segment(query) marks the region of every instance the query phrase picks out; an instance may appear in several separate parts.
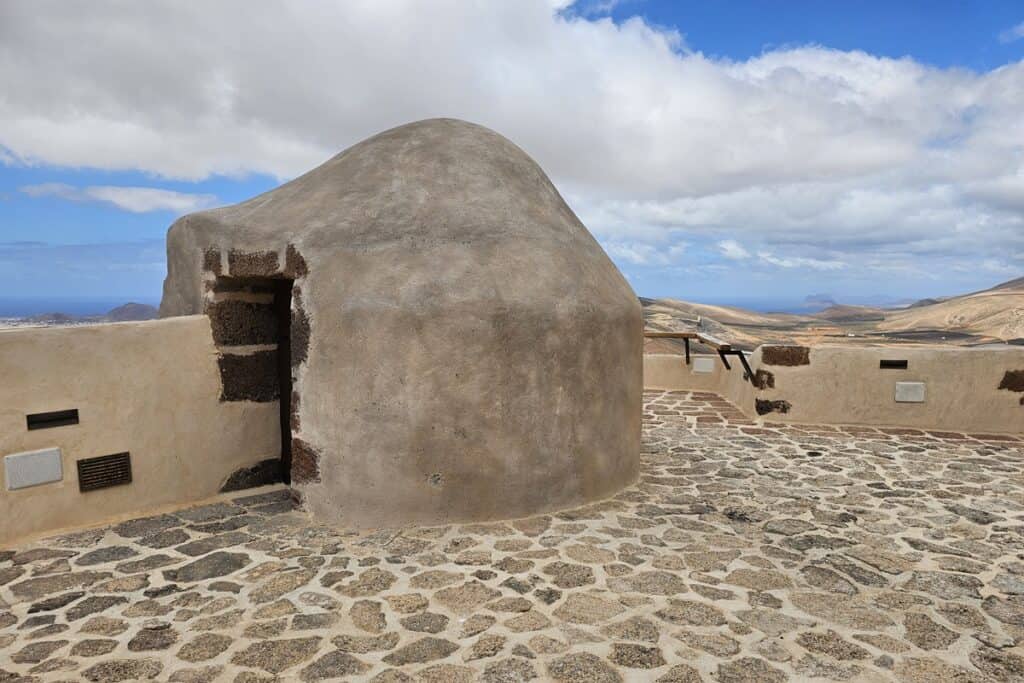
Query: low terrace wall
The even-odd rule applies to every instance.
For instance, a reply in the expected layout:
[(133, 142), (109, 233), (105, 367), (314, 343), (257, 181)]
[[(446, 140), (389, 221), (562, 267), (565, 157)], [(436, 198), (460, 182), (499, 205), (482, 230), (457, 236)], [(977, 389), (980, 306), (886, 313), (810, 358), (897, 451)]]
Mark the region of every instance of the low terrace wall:
[[(215, 495), (233, 473), (280, 454), (278, 403), (221, 402), (221, 378), (209, 318), (199, 315), (152, 321), (84, 326), (0, 330), (0, 461), (15, 453), (59, 448), (62, 476), (58, 481), (12, 490), (8, 480), (0, 489), (0, 545), (25, 536), (69, 526), (81, 526), (168, 505), (199, 500)], [(81, 493), (76, 461), (125, 452), (131, 455), (132, 483)], [(29, 429), (26, 416), (77, 408), (78, 424)]]
[[(717, 392), (735, 404), (748, 416), (768, 422), (787, 422), (813, 424), (860, 424), (911, 427), (933, 430), (972, 433), (1024, 433), (1024, 349), (1014, 347), (983, 349), (948, 348), (800, 347), (760, 346), (748, 359), (755, 374), (755, 384), (744, 380), (739, 360), (730, 357), (731, 371), (725, 370), (717, 356), (694, 355), (692, 365), (686, 366), (681, 355), (647, 354), (644, 361), (644, 388)], [(714, 364), (713, 372), (699, 373), (699, 365)]]

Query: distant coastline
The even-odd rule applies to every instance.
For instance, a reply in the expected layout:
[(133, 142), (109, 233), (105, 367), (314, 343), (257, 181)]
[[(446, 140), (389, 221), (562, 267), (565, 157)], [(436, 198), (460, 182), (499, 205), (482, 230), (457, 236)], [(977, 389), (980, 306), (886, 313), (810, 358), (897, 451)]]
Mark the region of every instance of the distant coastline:
[(65, 297), (0, 297), (0, 318), (24, 318), (54, 313), (61, 313), (74, 316), (101, 316), (129, 301), (159, 307), (159, 298), (143, 296), (91, 297)]

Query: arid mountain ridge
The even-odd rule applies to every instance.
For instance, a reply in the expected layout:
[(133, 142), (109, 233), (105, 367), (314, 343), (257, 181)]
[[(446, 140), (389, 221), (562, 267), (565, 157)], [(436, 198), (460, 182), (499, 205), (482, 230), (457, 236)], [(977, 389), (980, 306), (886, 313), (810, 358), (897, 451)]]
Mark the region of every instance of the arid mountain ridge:
[[(734, 307), (705, 305), (670, 299), (642, 299), (646, 328), (650, 330), (700, 331), (748, 350), (765, 343), (788, 344), (833, 344), (874, 346), (903, 344), (976, 346), (992, 344), (1024, 344), (1024, 276), (1001, 284), (986, 290), (943, 299), (926, 299), (902, 308), (886, 308), (836, 304), (811, 314), (761, 313)], [(646, 347), (647, 352), (676, 352), (681, 344), (665, 340), (648, 340)]]

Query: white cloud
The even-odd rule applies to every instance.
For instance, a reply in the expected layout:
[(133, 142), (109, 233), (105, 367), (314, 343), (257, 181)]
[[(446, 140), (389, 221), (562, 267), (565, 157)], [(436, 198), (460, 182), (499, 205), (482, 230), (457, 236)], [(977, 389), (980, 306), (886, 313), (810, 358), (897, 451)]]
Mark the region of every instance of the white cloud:
[(751, 255), (738, 241), (731, 239), (718, 242), (718, 248), (725, 257), (732, 260), (742, 260), (750, 258)]
[(20, 187), (22, 193), (32, 197), (56, 197), (70, 201), (83, 202), (104, 202), (134, 213), (143, 213), (155, 211), (171, 211), (177, 214), (182, 214), (213, 206), (217, 200), (214, 195), (185, 193), (156, 188), (124, 186), (91, 186), (80, 188), (61, 183), (45, 183)]
[(1000, 42), (1005, 43), (1009, 43), (1019, 39), (1024, 38), (1024, 21), (1015, 26), (1000, 33), (999, 38)]
[(623, 242), (611, 241), (603, 245), (608, 253), (614, 258), (636, 265), (649, 265), (666, 266), (677, 262), (687, 249), (688, 244), (679, 242), (669, 245), (660, 245), (637, 242)]
[[(291, 178), (365, 136), (404, 122), (434, 116), (454, 116), (482, 123), (508, 135), (541, 163), (608, 249), (626, 262), (647, 265), (679, 261), (666, 246), (705, 238), (712, 245), (733, 241), (748, 253), (764, 252), (788, 268), (881, 272), (917, 265), (924, 278), (953, 257), (963, 263), (1008, 263), (1024, 249), (1024, 61), (983, 73), (817, 47), (782, 48), (741, 62), (715, 59), (686, 48), (681, 34), (634, 19), (618, 24), (606, 19), (587, 20), (569, 0), (527, 0), (493, 3), (437, 0), (426, 13), (418, 0), (360, 0), (302, 5), (266, 0), (255, 13), (247, 0), (197, 4), (164, 1), (137, 3), (41, 1), (0, 5), (0, 147), (17, 163), (138, 170), (178, 179), (256, 172)], [(120, 205), (141, 210), (147, 201), (120, 194)]]
[(777, 257), (768, 252), (759, 252), (758, 257), (763, 261), (772, 265), (787, 269), (796, 268), (809, 268), (815, 270), (825, 271), (838, 270), (846, 267), (846, 264), (840, 261), (832, 260), (823, 260), (801, 257)]

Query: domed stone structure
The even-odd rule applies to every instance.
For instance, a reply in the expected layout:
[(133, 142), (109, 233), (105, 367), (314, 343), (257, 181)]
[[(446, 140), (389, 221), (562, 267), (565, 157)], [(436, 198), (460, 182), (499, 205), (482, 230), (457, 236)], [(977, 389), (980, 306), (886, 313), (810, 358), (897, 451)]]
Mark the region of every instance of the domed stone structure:
[(642, 386), (642, 321), (640, 305), (630, 286), (534, 161), (508, 140), (482, 126), (440, 118), (404, 125), (361, 142), (297, 179), (240, 204), (184, 216), (170, 228), (162, 317), (208, 312), (219, 351), (224, 400), (282, 401), (283, 460), (295, 494), (320, 520), (362, 527), (518, 518), (601, 499), (632, 483), (638, 475)]

